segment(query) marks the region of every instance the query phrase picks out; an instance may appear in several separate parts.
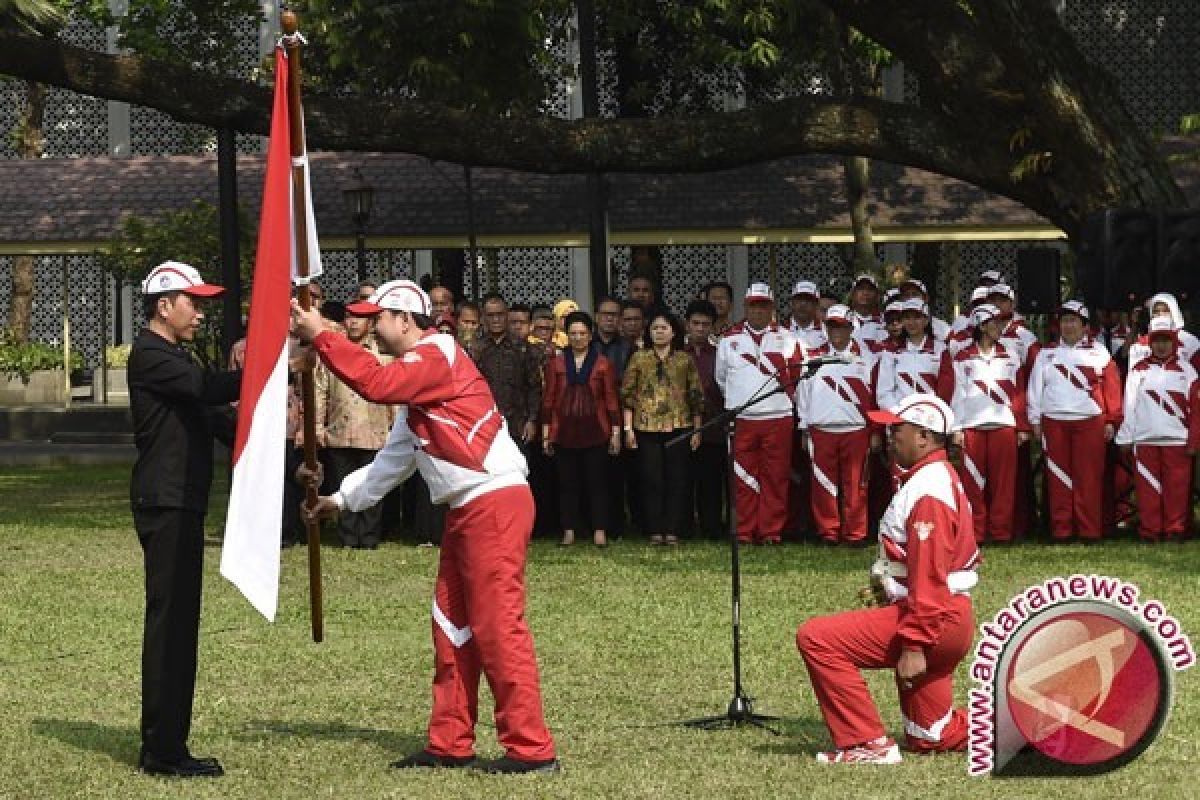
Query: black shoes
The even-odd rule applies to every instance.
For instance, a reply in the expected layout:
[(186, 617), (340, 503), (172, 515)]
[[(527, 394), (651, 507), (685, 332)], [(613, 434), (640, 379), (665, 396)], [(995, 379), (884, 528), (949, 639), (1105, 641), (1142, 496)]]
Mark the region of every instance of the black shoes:
[(539, 773), (544, 774), (561, 772), (560, 762), (556, 758), (534, 761), (523, 761), (506, 756), (495, 760), (478, 763), (477, 769), (490, 774), (522, 774)]
[(167, 761), (161, 760), (151, 754), (143, 752), (140, 757), (138, 767), (141, 772), (151, 775), (186, 778), (205, 777), (218, 777), (224, 775), (224, 771), (217, 759), (213, 758), (196, 758), (190, 755), (174, 760)]
[(399, 760), (390, 763), (390, 767), (398, 769), (423, 768), (463, 768), (477, 765), (475, 756), (457, 757), (434, 754), (426, 750), (422, 750)]

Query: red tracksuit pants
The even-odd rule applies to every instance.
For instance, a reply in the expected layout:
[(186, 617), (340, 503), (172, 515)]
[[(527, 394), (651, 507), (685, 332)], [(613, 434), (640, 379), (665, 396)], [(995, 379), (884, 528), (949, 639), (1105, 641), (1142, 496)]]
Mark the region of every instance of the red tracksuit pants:
[(435, 654), (433, 705), (428, 732), (430, 753), (464, 758), (474, 754), (480, 673), (485, 675), (494, 698), (496, 735), (508, 756), (527, 761), (555, 758), (555, 746), (543, 718), (538, 672), (532, 637), (525, 618), (525, 562), (534, 516), (534, 506), (529, 487), (521, 485), (492, 491), (460, 507), (447, 510), (436, 584), (432, 625)]
[(1017, 452), (1016, 428), (1006, 427), (986, 430), (978, 429), (964, 429), (963, 462), (963, 483), (965, 492), (972, 505), (975, 540), (980, 544), (986, 541), (1007, 542), (1013, 540), (1014, 504), (1016, 497)]
[(793, 435), (793, 420), (790, 416), (772, 419), (740, 418), (736, 420), (734, 438), (735, 505), (737, 521), (737, 539), (742, 542), (779, 542), (787, 516), (787, 504)]
[(1139, 534), (1142, 539), (1156, 540), (1162, 537), (1181, 537), (1187, 529), (1190, 506), (1193, 460), (1183, 445), (1167, 446), (1139, 445), (1132, 448), (1136, 474), (1135, 480), (1139, 517)]
[[(884, 726), (860, 670), (894, 668), (901, 654), (901, 643), (897, 635), (902, 613), (901, 605), (893, 604), (884, 607), (864, 609), (810, 619), (798, 629), (797, 645), (804, 660), (824, 719), (837, 749), (845, 749), (886, 735)], [(926, 649), (927, 673), (909, 690), (896, 680), (907, 746), (914, 751), (929, 752), (963, 749), (968, 734), (965, 710), (953, 708), (953, 671), (970, 650), (973, 633), (973, 612), (967, 595), (954, 595), (940, 641)]]
[(867, 533), (867, 485), (866, 464), (869, 452), (870, 432), (866, 427), (859, 430), (832, 432), (810, 427), (809, 432), (812, 479), (811, 484), (811, 508), (818, 535), (827, 542), (857, 542), (865, 540)]
[(1070, 420), (1042, 419), (1052, 538), (1065, 539), (1075, 534), (1084, 539), (1100, 539), (1103, 533), (1102, 516), (1106, 445), (1104, 437), (1105, 419), (1100, 415), (1090, 418)]

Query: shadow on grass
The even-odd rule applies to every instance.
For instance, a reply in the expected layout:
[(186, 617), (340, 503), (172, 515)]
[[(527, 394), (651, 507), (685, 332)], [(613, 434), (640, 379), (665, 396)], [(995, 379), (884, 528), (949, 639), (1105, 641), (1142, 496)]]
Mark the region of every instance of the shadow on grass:
[(32, 728), (38, 735), (55, 739), (78, 749), (90, 751), (107, 756), (116, 762), (135, 767), (140, 746), (140, 734), (136, 728), (105, 725), (88, 720), (74, 720), (41, 718), (33, 720)]
[(784, 718), (771, 724), (780, 735), (754, 747), (757, 752), (767, 755), (800, 756), (811, 757), (821, 750), (829, 749), (830, 745), (828, 729), (820, 718)]
[(258, 742), (278, 737), (288, 736), (328, 740), (363, 740), (374, 744), (387, 751), (403, 755), (424, 748), (426, 741), (424, 734), (418, 735), (349, 725), (337, 722), (292, 722), (277, 720), (255, 720), (246, 723), (244, 731), (232, 735), (234, 739), (245, 742)]

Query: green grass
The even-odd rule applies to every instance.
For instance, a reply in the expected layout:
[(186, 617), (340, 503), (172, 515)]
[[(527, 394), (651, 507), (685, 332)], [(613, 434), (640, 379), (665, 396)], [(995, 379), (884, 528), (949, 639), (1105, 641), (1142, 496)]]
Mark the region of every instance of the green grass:
[[(540, 657), (547, 715), (566, 769), (556, 777), (490, 777), (452, 772), (396, 773), (385, 765), (423, 743), (432, 666), (428, 610), (437, 551), (390, 543), (375, 552), (324, 549), (327, 642), (309, 641), (305, 557), (299, 549), (285, 551), (279, 619), (269, 626), (217, 572), (222, 498), (215, 498), (207, 553), (199, 678), (191, 744), (195, 752), (220, 756), (229, 774), (218, 781), (181, 783), (141, 776), (136, 771), (142, 559), (127, 507), (127, 468), (25, 468), (0, 474), (0, 798), (122, 797), (303, 798), (445, 797), (750, 798), (781, 797), (1041, 797), (1069, 791), (1079, 796), (1194, 797), (1200, 735), (1198, 669), (1177, 675), (1177, 700), (1167, 729), (1147, 754), (1124, 770), (1088, 780), (968, 780), (962, 757), (909, 758), (898, 768), (829, 768), (813, 764), (812, 753), (829, 742), (792, 637), (800, 620), (853, 605), (871, 555), (793, 546), (744, 553), (744, 677), (760, 711), (782, 716), (781, 737), (750, 729), (701, 733), (672, 724), (679, 719), (722, 712), (730, 696), (727, 549), (709, 542), (667, 550), (624, 541), (602, 552), (584, 544), (568, 550), (538, 541), (529, 559), (530, 617)], [(1200, 544), (1152, 548), (1118, 541), (1100, 548), (1026, 546), (989, 553), (976, 599), (977, 614), (989, 617), (1018, 590), (1052, 575), (1080, 570), (1120, 575), (1162, 601), (1200, 645)], [(872, 689), (893, 732), (898, 728), (897, 702), (888, 674), (872, 675)], [(481, 754), (499, 755), (486, 696), (479, 733)]]

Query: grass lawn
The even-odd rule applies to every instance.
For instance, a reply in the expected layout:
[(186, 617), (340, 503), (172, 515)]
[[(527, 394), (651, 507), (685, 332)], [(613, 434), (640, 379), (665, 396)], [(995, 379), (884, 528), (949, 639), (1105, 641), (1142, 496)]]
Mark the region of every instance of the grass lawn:
[[(0, 798), (114, 797), (311, 798), (439, 797), (854, 798), (1110, 796), (1196, 798), (1195, 769), (1200, 760), (1200, 669), (1177, 674), (1175, 707), (1162, 737), (1140, 760), (1122, 770), (1092, 779), (968, 779), (963, 757), (908, 758), (897, 768), (839, 768), (816, 765), (811, 755), (829, 742), (793, 640), (797, 624), (808, 616), (854, 606), (871, 554), (793, 546), (744, 552), (744, 674), (758, 711), (781, 716), (781, 737), (751, 729), (702, 733), (673, 724), (680, 719), (723, 712), (730, 695), (727, 547), (711, 542), (668, 550), (623, 541), (601, 552), (586, 544), (567, 549), (535, 542), (529, 561), (530, 610), (541, 665), (547, 715), (566, 768), (559, 776), (493, 777), (447, 771), (397, 773), (386, 763), (423, 744), (432, 667), (429, 608), (437, 551), (390, 543), (376, 552), (324, 549), (327, 642), (313, 645), (308, 632), (305, 553), (285, 551), (279, 619), (269, 626), (217, 572), (223, 497), (215, 498), (207, 554), (199, 678), (191, 743), (195, 753), (220, 756), (229, 774), (216, 781), (180, 782), (146, 777), (136, 773), (142, 568), (127, 503), (127, 467), (0, 470)], [(1031, 545), (988, 553), (976, 599), (977, 615), (991, 617), (1015, 592), (1048, 576), (1082, 570), (1117, 575), (1140, 585), (1144, 596), (1159, 598), (1200, 645), (1200, 543), (1154, 548), (1118, 541), (1099, 548)], [(871, 685), (893, 733), (899, 733), (897, 702), (889, 674), (873, 675)], [(499, 755), (485, 697), (479, 743), (482, 755)]]

